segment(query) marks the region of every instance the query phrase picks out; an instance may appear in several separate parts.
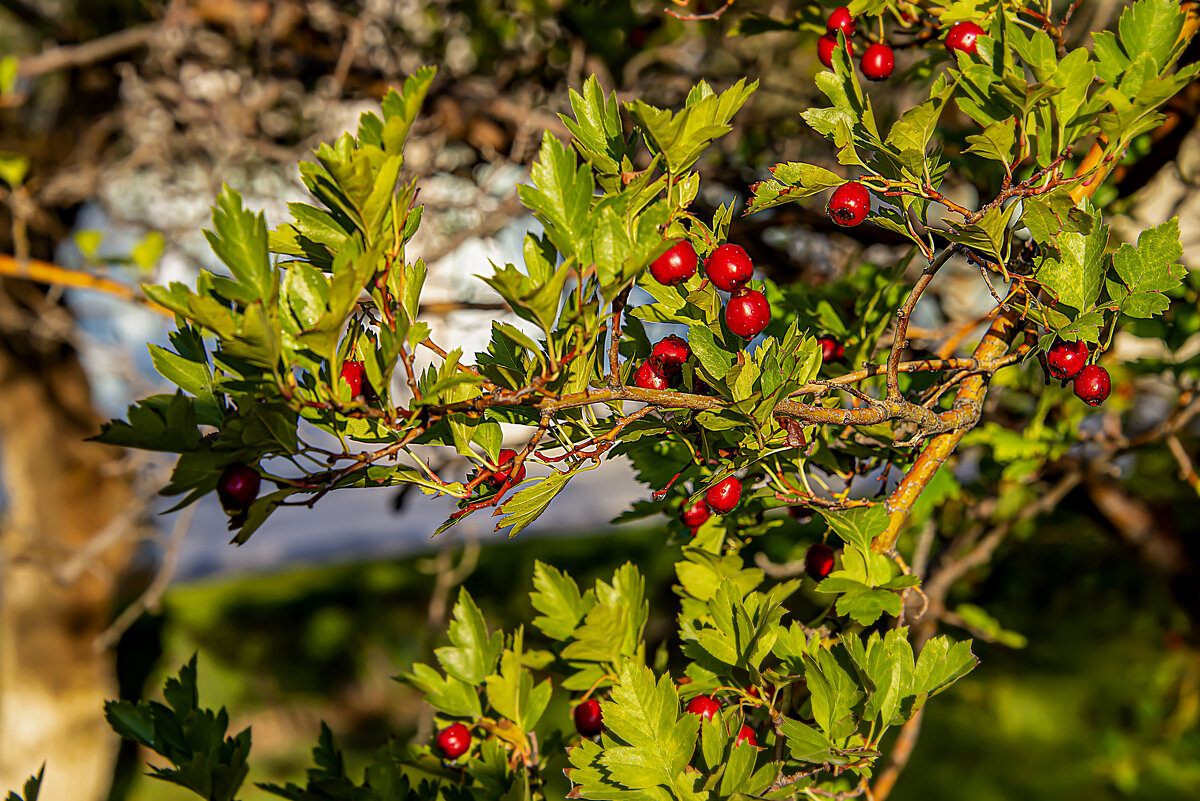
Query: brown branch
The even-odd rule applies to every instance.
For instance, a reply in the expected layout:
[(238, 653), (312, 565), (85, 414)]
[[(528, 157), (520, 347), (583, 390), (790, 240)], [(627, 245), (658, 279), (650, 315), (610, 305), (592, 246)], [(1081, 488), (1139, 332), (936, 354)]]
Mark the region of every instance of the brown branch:
[(898, 385), (898, 369), (901, 354), (907, 346), (907, 333), (909, 321), (917, 303), (941, 266), (958, 250), (956, 245), (947, 248), (927, 265), (914, 285), (902, 307), (897, 312), (897, 320), (894, 338), (887, 362), (886, 392), (889, 400), (899, 400), (901, 396)]
[(622, 326), (622, 316), (632, 285), (620, 291), (612, 303), (611, 322), (609, 328), (608, 358), (609, 362), (609, 374), (608, 387), (614, 389), (620, 387), (619, 364), (619, 348)]
[[(972, 420), (934, 437), (921, 453), (910, 470), (900, 482), (885, 503), (889, 513), (889, 527), (873, 541), (872, 548), (879, 552), (891, 552), (913, 505), (933, 477), (957, 446), (968, 428), (976, 421)], [(1018, 312), (1010, 308), (1003, 310), (995, 319), (973, 354), (973, 358), (989, 364), (1003, 357), (1020, 328)], [(991, 373), (984, 373), (971, 376), (962, 382), (955, 399), (952, 412), (971, 411), (977, 416), (985, 396)]]
[(162, 23), (155, 22), (132, 27), (76, 45), (66, 45), (53, 48), (36, 55), (20, 59), (18, 65), (18, 75), (27, 78), (35, 78), (50, 72), (100, 62), (129, 51), (137, 49), (145, 45), (162, 31)]
[(50, 263), (31, 259), (24, 262), (5, 254), (0, 254), (0, 275), (4, 275), (28, 279), (39, 283), (93, 290), (111, 295), (125, 301), (141, 305), (159, 314), (170, 317), (174, 317), (174, 312), (149, 300), (135, 287), (82, 271), (63, 268)]
[(1193, 490), (1200, 494), (1200, 479), (1190, 457), (1185, 450), (1175, 434), (1171, 434), (1165, 439), (1168, 447), (1180, 468), (1180, 477), (1190, 485)]

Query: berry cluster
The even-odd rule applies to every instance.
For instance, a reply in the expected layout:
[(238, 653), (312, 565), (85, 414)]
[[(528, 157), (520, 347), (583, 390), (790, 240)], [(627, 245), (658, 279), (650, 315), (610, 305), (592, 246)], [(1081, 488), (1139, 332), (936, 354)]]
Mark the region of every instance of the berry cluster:
[(687, 341), (676, 335), (670, 335), (655, 344), (649, 358), (639, 366), (635, 374), (634, 383), (638, 388), (657, 390), (664, 390), (676, 387), (682, 372), (682, 367), (692, 355)]
[(1073, 342), (1058, 340), (1050, 348), (1047, 353), (1047, 368), (1051, 376), (1064, 382), (1073, 380), (1074, 394), (1090, 406), (1100, 405), (1107, 399), (1111, 390), (1111, 381), (1107, 370), (1101, 366), (1088, 363), (1090, 352), (1086, 343), (1081, 340)]
[[(731, 297), (725, 308), (725, 320), (730, 331), (741, 337), (750, 339), (758, 335), (770, 323), (771, 307), (762, 293), (746, 286), (753, 274), (753, 262), (743, 247), (733, 244), (725, 244), (716, 248), (705, 261), (705, 276), (719, 290), (730, 293)], [(651, 274), (659, 283), (669, 286), (682, 284), (695, 274), (699, 261), (693, 246), (685, 240), (676, 244), (650, 265)], [(669, 373), (657, 369), (648, 361), (639, 368), (635, 381), (641, 388), (668, 389)]]
[[(834, 10), (827, 19), (826, 32), (818, 41), (818, 57), (825, 67), (832, 68), (834, 51), (844, 42), (849, 57), (853, 58), (855, 54), (852, 39), (856, 32), (856, 20), (847, 7), (843, 6)], [(871, 81), (884, 81), (891, 77), (895, 68), (895, 57), (892, 47), (883, 41), (870, 44), (863, 53), (859, 63), (863, 75)], [(969, 21), (962, 21), (953, 25), (948, 32), (944, 41), (946, 49), (953, 58), (956, 51), (972, 56), (977, 53), (977, 38), (986, 32), (977, 24)]]
[(701, 525), (709, 519), (714, 511), (719, 514), (726, 514), (736, 508), (741, 499), (742, 483), (736, 476), (729, 476), (708, 489), (703, 497), (690, 504), (686, 504), (680, 508), (680, 521), (691, 530), (693, 537)]

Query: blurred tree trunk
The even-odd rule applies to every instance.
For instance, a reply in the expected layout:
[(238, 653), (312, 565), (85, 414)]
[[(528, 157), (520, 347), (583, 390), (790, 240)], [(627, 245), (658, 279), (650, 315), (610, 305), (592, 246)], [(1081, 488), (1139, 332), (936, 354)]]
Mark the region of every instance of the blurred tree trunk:
[(91, 404), (88, 383), (73, 347), (55, 332), (55, 315), (69, 327), (71, 317), (32, 283), (11, 280), (0, 283), (0, 458), (5, 506), (0, 538), (0, 792), (16, 788), (45, 761), (47, 773), (40, 801), (98, 801), (107, 795), (118, 745), (102, 718), (102, 703), (117, 694), (113, 652), (93, 646), (111, 619), (114, 595), (132, 547), (129, 532), (137, 523), (136, 510), (130, 510), (131, 486), (119, 463), (119, 451), (83, 440), (97, 432), (99, 420)]

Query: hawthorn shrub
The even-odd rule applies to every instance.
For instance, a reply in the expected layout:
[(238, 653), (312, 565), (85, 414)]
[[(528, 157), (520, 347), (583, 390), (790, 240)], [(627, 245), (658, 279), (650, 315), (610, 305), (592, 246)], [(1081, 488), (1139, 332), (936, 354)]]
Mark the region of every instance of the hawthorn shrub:
[[(312, 505), (331, 492), (409, 484), (457, 503), (439, 532), (486, 509), (512, 537), (534, 522), (575, 476), (612, 457), (630, 459), (649, 495), (620, 519), (665, 518), (664, 544), (677, 547), (678, 632), (664, 647), (648, 651), (646, 581), (633, 563), (587, 588), (548, 563), (534, 569), (530, 628), (495, 632), (467, 591), (459, 593), (445, 647), (401, 675), (437, 712), (434, 741), (384, 747), (361, 781), (347, 776), (331, 732), (323, 727), (306, 784), (264, 788), (288, 799), (550, 799), (566, 774), (572, 799), (886, 798), (909, 756), (925, 703), (977, 666), (970, 644), (936, 632), (940, 622), (1002, 642), (1011, 633), (980, 607), (947, 605), (950, 586), (985, 561), (1009, 532), (1054, 506), (1098, 463), (1174, 438), (1195, 413), (1196, 366), (1173, 355), (1196, 329), (1196, 274), (1185, 274), (1176, 219), (1120, 244), (1090, 198), (1134, 141), (1161, 126), (1161, 108), (1199, 69), (1177, 64), (1197, 25), (1193, 4), (1136, 0), (1111, 31), (1094, 31), (1091, 50), (1066, 46), (1073, 5), (1055, 17), (1045, 3), (852, 1), (834, 20), (812, 7), (789, 20), (745, 17), (740, 34), (787, 29), (821, 45), (830, 67), (815, 78), (830, 105), (798, 111), (811, 128), (833, 144), (841, 171), (801, 162), (779, 164), (751, 189), (746, 215), (828, 197), (827, 213), (840, 225), (876, 225), (913, 243), (898, 264), (862, 264), (834, 284), (781, 286), (756, 274), (749, 256), (728, 239), (733, 203), (702, 220), (693, 210), (702, 178), (695, 166), (757, 87), (743, 79), (721, 92), (699, 82), (678, 110), (617, 101), (594, 76), (570, 96), (569, 144), (547, 133), (520, 199), (544, 229), (524, 238), (523, 265), (502, 265), (483, 278), (527, 325), (494, 322), (487, 350), (469, 359), (434, 342), (420, 312), (426, 265), (405, 252), (422, 219), (415, 182), (402, 181), (403, 147), (435, 73), (424, 68), (299, 170), (315, 202), (291, 204), (291, 221), (272, 230), (228, 187), (219, 195), (208, 239), (230, 274), (202, 273), (196, 285), (145, 286), (146, 295), (177, 314), (170, 348), (151, 346), (155, 366), (179, 391), (144, 399), (101, 433), (100, 441), (180, 455), (166, 493), (186, 505), (216, 490), (241, 544), (281, 505)], [(233, 799), (248, 774), (250, 731), (228, 736), (228, 715), (201, 707), (194, 660), (166, 685), (165, 703), (110, 702), (105, 713), (116, 732), (165, 758), (152, 774), (218, 801)], [(907, 329), (919, 301), (951, 257), (967, 260), (994, 301), (969, 356), (910, 348)], [(1098, 434), (1084, 419), (1104, 411), (1112, 373), (1118, 387), (1138, 373), (1156, 374), (1169, 411), (1151, 427), (1132, 434), (1114, 415)], [(927, 98), (884, 127), (871, 99), (892, 79), (927, 87)], [(828, 534), (798, 539), (787, 566), (758, 558), (765, 534), (813, 531), (797, 522), (813, 515)], [(1162, 356), (1123, 366), (1111, 349), (1120, 325), (1160, 342)], [(974, 208), (959, 204), (942, 190), (956, 180), (991, 188)], [(430, 470), (429, 449), (451, 449), (470, 466), (465, 474)], [(975, 471), (941, 469), (960, 446), (986, 453)], [(876, 88), (865, 91), (851, 59), (866, 50)], [(571, 696), (573, 714), (558, 720), (544, 714), (556, 694)], [(660, 323), (681, 335), (663, 345), (650, 339)], [(901, 69), (881, 68), (881, 44)], [(420, 349), (434, 354), (431, 367), (416, 368)], [(906, 734), (885, 747), (884, 735), (900, 726)]]

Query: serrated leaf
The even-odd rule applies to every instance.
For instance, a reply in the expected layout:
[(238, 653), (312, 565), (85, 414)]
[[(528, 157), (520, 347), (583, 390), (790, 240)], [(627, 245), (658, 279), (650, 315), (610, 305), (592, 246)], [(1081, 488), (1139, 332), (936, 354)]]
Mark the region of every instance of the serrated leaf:
[(494, 670), (503, 648), (503, 634), (498, 631), (489, 635), (484, 617), (468, 592), (461, 588), (448, 629), (448, 636), (453, 645), (436, 649), (435, 654), (447, 674), (469, 685), (481, 685)]
[(822, 510), (820, 514), (843, 540), (864, 550), (868, 550), (873, 539), (886, 530), (888, 523), (888, 515), (882, 503), (868, 507), (857, 507), (846, 510)]
[(594, 595), (590, 592), (582, 594), (573, 578), (564, 572), (537, 560), (534, 567), (534, 590), (530, 593), (531, 604), (541, 615), (534, 618), (533, 624), (547, 636), (557, 640), (564, 640), (569, 637), (595, 603)]
[(836, 603), (836, 610), (839, 615), (850, 617), (861, 625), (870, 626), (885, 613), (896, 617), (902, 609), (902, 598), (892, 591), (880, 589), (856, 589), (841, 595)]
[(1136, 248), (1125, 242), (1112, 256), (1113, 267), (1129, 294), (1115, 300), (1120, 300), (1122, 313), (1135, 317), (1150, 317), (1165, 311), (1170, 300), (1163, 294), (1179, 286), (1186, 271), (1177, 261), (1183, 256), (1179, 239), (1178, 217), (1146, 230), (1139, 235)]

